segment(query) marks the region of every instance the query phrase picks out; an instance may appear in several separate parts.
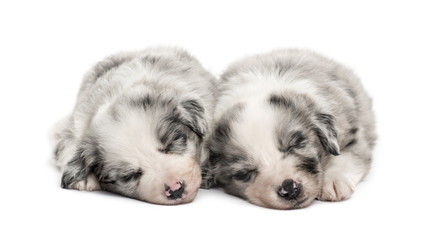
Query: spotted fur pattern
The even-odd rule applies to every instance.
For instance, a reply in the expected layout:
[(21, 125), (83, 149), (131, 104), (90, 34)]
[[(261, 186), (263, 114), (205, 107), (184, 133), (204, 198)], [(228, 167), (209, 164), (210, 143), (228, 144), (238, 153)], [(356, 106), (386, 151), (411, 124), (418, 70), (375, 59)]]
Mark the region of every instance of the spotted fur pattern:
[(353, 192), (355, 187), (369, 171), (374, 143), (376, 138), (371, 100), (363, 88), (357, 76), (350, 70), (338, 63), (313, 52), (304, 50), (279, 50), (269, 53), (248, 57), (236, 62), (229, 67), (222, 76), (218, 87), (219, 94), (214, 116), (214, 127), (208, 141), (209, 155), (203, 165), (203, 188), (222, 187), (226, 192), (243, 198), (255, 204), (266, 207), (282, 209), (301, 208), (310, 205), (314, 199), (329, 201), (338, 201), (348, 198)]
[[(200, 159), (205, 137), (212, 122), (215, 87), (215, 78), (204, 69), (196, 59), (181, 49), (161, 47), (131, 52), (120, 53), (109, 57), (100, 62), (84, 77), (73, 113), (56, 125), (55, 134), (56, 143), (55, 158), (62, 171), (61, 187), (70, 189), (91, 190), (102, 189), (145, 201), (161, 204), (178, 204), (192, 201), (196, 195), (201, 181)], [(178, 192), (178, 196), (170, 196), (174, 192)], [(178, 185), (179, 189), (169, 187)]]

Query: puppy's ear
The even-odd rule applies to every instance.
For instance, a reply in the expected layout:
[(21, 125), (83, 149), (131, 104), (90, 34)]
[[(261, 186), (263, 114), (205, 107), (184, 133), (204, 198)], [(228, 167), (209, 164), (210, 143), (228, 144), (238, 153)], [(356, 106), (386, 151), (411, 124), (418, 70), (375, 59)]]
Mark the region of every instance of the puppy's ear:
[(187, 126), (201, 138), (206, 134), (207, 130), (207, 122), (205, 116), (205, 111), (204, 109), (198, 101), (194, 100), (188, 100), (181, 102), (180, 105), (179, 104), (181, 112), (182, 123)]
[(340, 155), (340, 148), (337, 141), (337, 134), (336, 130), (334, 126), (334, 117), (331, 115), (322, 113), (318, 113), (315, 117), (315, 127), (314, 129), (322, 145), (325, 150), (333, 155)]
[(217, 186), (215, 179), (215, 175), (214, 174), (213, 169), (209, 160), (207, 160), (201, 165), (202, 177), (201, 188), (206, 189), (213, 188)]
[(77, 148), (77, 149), (72, 158), (67, 163), (63, 168), (63, 171), (61, 183), (61, 187), (69, 189), (74, 188), (75, 183), (85, 179), (91, 172), (92, 168), (96, 168), (97, 164), (102, 157), (99, 151), (95, 142), (88, 138), (88, 139), (81, 141)]

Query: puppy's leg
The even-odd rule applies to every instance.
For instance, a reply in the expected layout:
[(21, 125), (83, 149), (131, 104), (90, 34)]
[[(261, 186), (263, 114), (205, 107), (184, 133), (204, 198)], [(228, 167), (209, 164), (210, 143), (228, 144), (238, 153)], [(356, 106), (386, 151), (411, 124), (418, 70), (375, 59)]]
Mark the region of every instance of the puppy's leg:
[(77, 156), (82, 153), (78, 153), (73, 157), (74, 158), (62, 167), (62, 181), (61, 185), (63, 188), (72, 189), (92, 191), (100, 190), (101, 188), (98, 180), (94, 174), (89, 171), (87, 166), (85, 162), (86, 160), (81, 157)]
[(101, 190), (101, 188), (98, 179), (93, 175), (95, 174), (89, 174), (86, 178), (77, 182), (71, 186), (72, 189), (76, 189), (82, 191), (82, 190), (91, 191), (96, 191)]
[(329, 161), (324, 170), (323, 187), (320, 195), (317, 199), (324, 201), (340, 201), (349, 198), (353, 192), (356, 186), (363, 178), (367, 173), (369, 169), (369, 161), (359, 157), (359, 156), (349, 151), (345, 152), (343, 150), (339, 156), (333, 156)]
[(62, 174), (61, 187), (69, 189), (85, 190), (89, 191), (100, 190), (100, 185), (98, 180), (94, 174), (90, 170), (90, 166), (99, 161), (100, 154), (90, 140), (84, 140), (81, 142), (75, 139), (72, 132), (68, 129), (66, 129), (63, 134), (59, 134), (58, 143), (55, 152), (55, 157), (61, 169)]

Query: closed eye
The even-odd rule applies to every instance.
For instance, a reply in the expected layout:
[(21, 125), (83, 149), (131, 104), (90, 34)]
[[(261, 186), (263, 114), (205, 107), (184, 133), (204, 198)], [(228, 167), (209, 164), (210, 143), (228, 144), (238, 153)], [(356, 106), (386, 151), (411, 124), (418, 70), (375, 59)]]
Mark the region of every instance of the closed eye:
[(114, 184), (117, 182), (114, 180), (101, 180), (100, 182), (104, 184)]
[(172, 153), (177, 153), (175, 154), (183, 153), (185, 150), (187, 146), (187, 136), (182, 134), (178, 135), (169, 143), (165, 146), (161, 148), (158, 149), (158, 151), (165, 154)]
[(256, 174), (257, 174), (257, 170), (256, 169), (252, 169), (250, 170), (243, 170), (239, 171), (234, 175), (233, 176), (234, 179), (238, 181), (247, 182), (253, 179)]
[(124, 183), (126, 183), (132, 181), (136, 181), (140, 178), (143, 173), (141, 169), (137, 170), (139, 171), (123, 176), (119, 177), (119, 180)]
[(298, 131), (296, 132), (294, 132), (291, 137), (289, 149), (293, 150), (294, 149), (300, 149), (305, 147), (306, 145), (306, 138), (303, 134), (302, 132)]
[(101, 183), (106, 184), (116, 184), (120, 183), (122, 184), (126, 184), (130, 182), (134, 182), (139, 180), (143, 173), (141, 169), (136, 170), (138, 171), (133, 171), (127, 174), (117, 174), (117, 175), (112, 177), (108, 176), (103, 177), (100, 181)]

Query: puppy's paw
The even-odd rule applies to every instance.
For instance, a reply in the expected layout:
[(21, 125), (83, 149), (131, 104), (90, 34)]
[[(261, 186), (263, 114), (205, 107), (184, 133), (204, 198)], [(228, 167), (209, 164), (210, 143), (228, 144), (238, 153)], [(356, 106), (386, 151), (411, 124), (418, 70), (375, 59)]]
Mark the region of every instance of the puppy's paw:
[(82, 190), (91, 191), (96, 191), (101, 189), (97, 178), (93, 175), (89, 175), (86, 179), (79, 181), (72, 185), (72, 189), (76, 189), (82, 191)]
[(326, 177), (323, 183), (323, 187), (318, 199), (322, 201), (340, 201), (348, 199), (352, 194), (354, 190), (354, 185), (349, 182), (348, 180), (343, 177), (328, 177), (327, 179)]

